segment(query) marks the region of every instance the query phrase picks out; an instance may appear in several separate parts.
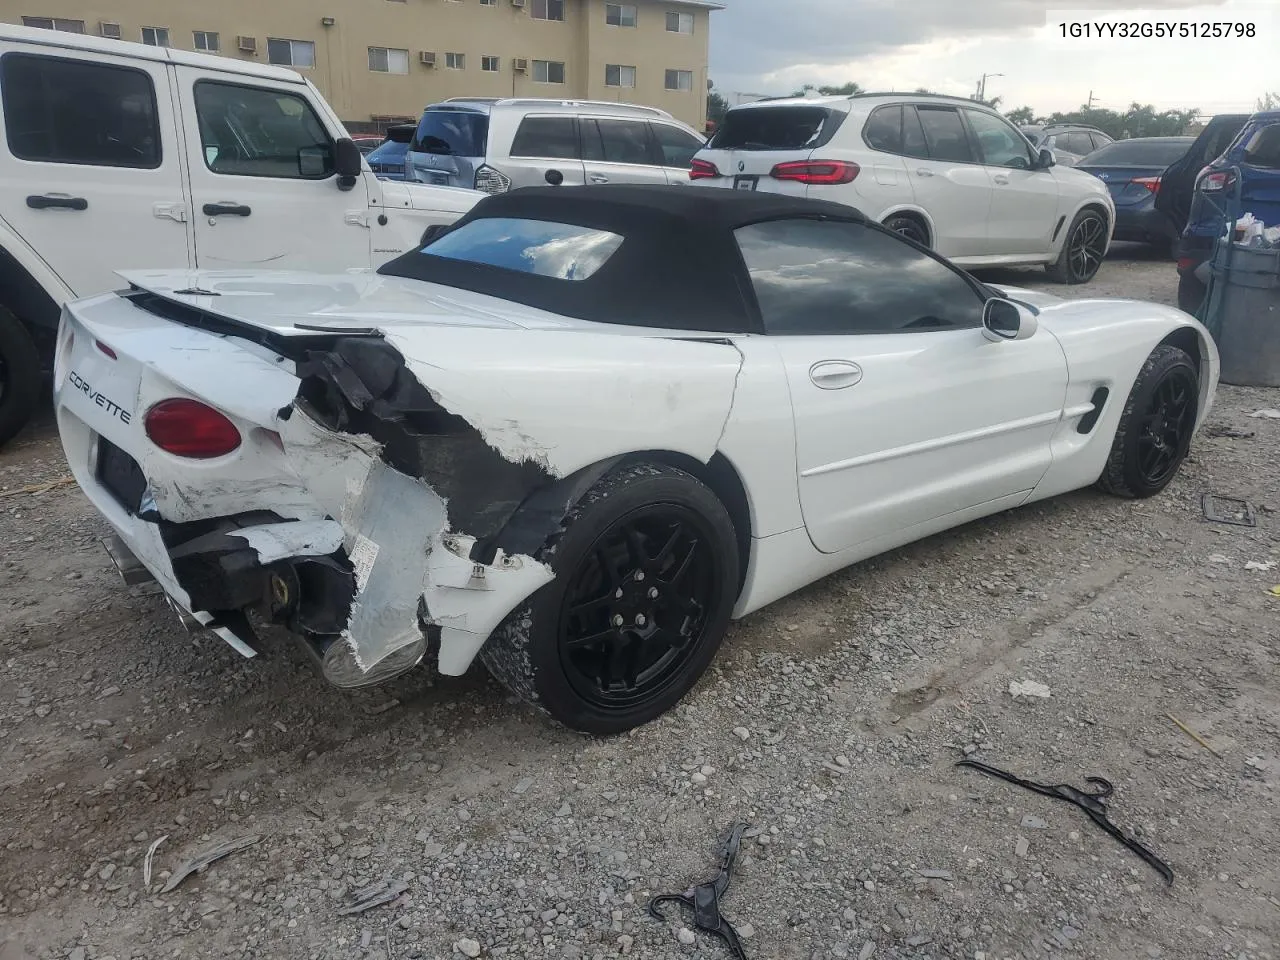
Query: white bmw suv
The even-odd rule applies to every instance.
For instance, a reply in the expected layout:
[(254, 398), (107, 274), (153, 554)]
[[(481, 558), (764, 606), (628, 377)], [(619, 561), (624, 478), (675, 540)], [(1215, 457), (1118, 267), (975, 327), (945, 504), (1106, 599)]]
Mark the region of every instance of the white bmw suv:
[(868, 94), (849, 97), (786, 98), (760, 101), (731, 108), (707, 145), (695, 155), (689, 175), (695, 185), (783, 193), (837, 201), (858, 208), (863, 214), (966, 267), (1044, 263), (1052, 278), (1067, 284), (1092, 280), (1109, 248), (1116, 212), (1106, 185), (1090, 174), (1055, 165), (1051, 151), (1037, 152), (1021, 132), (992, 109), (971, 100), (928, 94)]

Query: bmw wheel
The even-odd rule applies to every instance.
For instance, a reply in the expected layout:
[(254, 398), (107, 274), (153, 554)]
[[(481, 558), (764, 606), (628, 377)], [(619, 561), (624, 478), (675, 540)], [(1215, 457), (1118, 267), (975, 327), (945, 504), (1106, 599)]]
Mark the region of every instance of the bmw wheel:
[(884, 221), (884, 227), (926, 247), (930, 246), (930, 240), (927, 228), (916, 218), (903, 215), (894, 215)]
[(1052, 279), (1062, 284), (1078, 284), (1090, 282), (1097, 273), (1105, 255), (1108, 240), (1106, 219), (1102, 213), (1092, 208), (1088, 208), (1079, 212), (1072, 221), (1057, 260), (1045, 267)]

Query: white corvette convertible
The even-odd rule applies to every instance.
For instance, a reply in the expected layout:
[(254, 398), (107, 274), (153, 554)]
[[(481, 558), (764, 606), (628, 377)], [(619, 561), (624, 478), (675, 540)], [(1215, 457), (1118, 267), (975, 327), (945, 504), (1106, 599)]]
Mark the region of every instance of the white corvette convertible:
[(58, 427), (76, 481), (117, 533), (108, 546), (126, 578), (157, 580), (181, 616), (215, 631), (248, 657), (258, 643), (245, 613), (255, 611), (301, 636), (332, 682), (349, 688), (384, 681), (430, 658), (443, 674), (461, 675), (477, 657), (515, 692), (578, 731), (614, 733), (648, 721), (676, 704), (709, 666), (729, 622), (848, 564), (985, 515), (1094, 484), (1121, 496), (1150, 497), (1170, 483), (1215, 396), (1219, 357), (1199, 323), (1173, 308), (1123, 299), (1066, 302), (1026, 291), (993, 289), (845, 206), (773, 195), (644, 187), (529, 188), (484, 200), (447, 231), (371, 274), (140, 272), (125, 275), (130, 288), (66, 307), (55, 368)]

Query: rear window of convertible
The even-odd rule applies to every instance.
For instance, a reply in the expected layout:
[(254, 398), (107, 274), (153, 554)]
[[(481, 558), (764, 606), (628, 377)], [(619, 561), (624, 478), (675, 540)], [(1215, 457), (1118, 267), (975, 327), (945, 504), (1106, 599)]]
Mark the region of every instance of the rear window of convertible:
[(577, 225), (546, 221), (509, 218), (480, 218), (472, 221), (442, 235), (422, 248), (421, 254), (497, 267), (521, 273), (572, 281), (586, 280), (603, 267), (623, 242), (623, 237), (614, 233)]

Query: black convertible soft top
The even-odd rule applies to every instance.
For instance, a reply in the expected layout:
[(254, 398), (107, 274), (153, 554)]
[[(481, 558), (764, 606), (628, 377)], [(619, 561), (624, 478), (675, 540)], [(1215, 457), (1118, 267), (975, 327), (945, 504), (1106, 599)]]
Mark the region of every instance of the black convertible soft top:
[(599, 270), (586, 279), (571, 281), (430, 255), (431, 241), (384, 264), (377, 273), (435, 283), (498, 297), (570, 317), (600, 322), (681, 330), (733, 333), (761, 331), (756, 301), (734, 234), (735, 228), (764, 221), (801, 218), (866, 222), (859, 210), (842, 204), (774, 194), (689, 186), (595, 185), (587, 186), (525, 188), (483, 199), (441, 237), (479, 219), (508, 218), (565, 223), (618, 234), (624, 241)]

